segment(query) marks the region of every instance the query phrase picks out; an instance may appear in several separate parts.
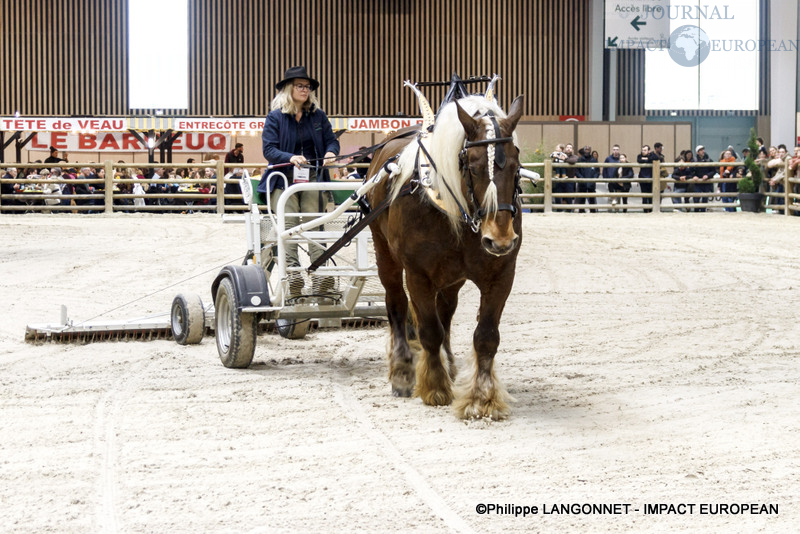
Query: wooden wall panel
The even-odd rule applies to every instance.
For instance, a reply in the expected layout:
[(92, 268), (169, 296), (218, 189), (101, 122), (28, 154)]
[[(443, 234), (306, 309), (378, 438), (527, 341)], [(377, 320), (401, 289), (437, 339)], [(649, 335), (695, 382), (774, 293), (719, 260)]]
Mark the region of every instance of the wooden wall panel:
[(18, 111), (24, 115), (96, 115), (125, 113), (127, 104), (127, 85), (121, 82), (127, 69), (124, 46), (126, 42), (126, 4), (121, 0), (0, 0), (0, 114), (9, 115)]
[[(274, 0), (189, 0), (189, 110), (162, 110), (167, 115), (263, 115), (268, 111), (275, 84), (288, 66), (303, 64), (323, 83), (319, 93), (324, 109), (331, 115), (419, 115), (413, 94), (402, 86), (402, 81), (448, 80), (454, 71), (462, 76), (499, 74), (503, 77), (497, 92), (502, 105), (508, 106), (515, 95), (526, 94), (525, 115), (539, 118), (588, 114), (588, 20), (581, 0)], [(47, 115), (128, 115), (127, 100), (127, 0), (0, 0), (0, 114)], [(153, 35), (152, 54), (170, 53), (169, 36)], [(434, 105), (444, 95), (444, 88), (425, 90)], [(156, 110), (136, 110), (135, 114), (152, 114)], [(171, 83), (169, 79), (151, 83)]]

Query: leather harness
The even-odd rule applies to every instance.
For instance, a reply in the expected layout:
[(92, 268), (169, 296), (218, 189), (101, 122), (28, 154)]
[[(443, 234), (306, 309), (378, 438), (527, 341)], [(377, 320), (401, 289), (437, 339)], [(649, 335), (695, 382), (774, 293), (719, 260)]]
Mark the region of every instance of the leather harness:
[[(448, 192), (456, 203), (465, 223), (476, 233), (480, 230), (481, 221), (487, 214), (485, 209), (481, 208), (473, 188), (472, 176), (466, 165), (466, 155), (469, 148), (480, 146), (486, 146), (493, 145), (494, 151), (493, 164), (502, 170), (507, 163), (503, 143), (513, 142), (513, 137), (500, 137), (500, 127), (493, 113), (489, 111), (487, 115), (492, 122), (495, 136), (477, 141), (465, 141), (459, 156), (459, 167), (467, 185), (468, 195), (475, 208), (474, 214), (470, 215), (458, 200), (458, 198), (445, 180), (441, 180)], [(389, 207), (391, 196), (387, 195), (379, 205), (372, 209), (365, 197), (358, 197), (355, 192), (349, 197), (356, 201), (360, 211), (360, 218), (351, 217), (346, 226), (347, 229), (340, 239), (330, 245), (321, 256), (308, 267), (308, 272), (314, 272), (342, 248), (350, 244), (353, 238)], [(434, 161), (424, 144), (420, 142), (423, 132), (417, 134), (418, 151), (415, 166), (415, 176), (404, 185), (397, 196), (406, 196), (415, 193), (422, 185), (435, 205), (441, 209), (433, 196), (435, 192), (424, 181), (419, 172), (419, 156), (420, 150), (438, 175), (438, 170)], [(519, 183), (519, 170), (516, 171), (514, 189), (514, 196), (511, 204), (498, 203), (497, 211), (509, 211), (514, 219), (517, 215), (518, 211), (516, 206), (521, 189)], [(399, 153), (384, 163), (383, 168), (389, 173), (388, 164), (398, 159)], [(493, 180), (493, 167), (489, 178)]]

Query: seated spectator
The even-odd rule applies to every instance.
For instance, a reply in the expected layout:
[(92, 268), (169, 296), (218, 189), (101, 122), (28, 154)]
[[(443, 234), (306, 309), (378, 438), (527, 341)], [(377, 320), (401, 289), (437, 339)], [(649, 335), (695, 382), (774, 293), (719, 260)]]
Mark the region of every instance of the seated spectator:
[(344, 166), (339, 169), (341, 175), (340, 179), (345, 180), (360, 180), (362, 179), (357, 169), (348, 167)]
[[(61, 185), (51, 180), (60, 178), (60, 170), (57, 176), (50, 170), (45, 168), (41, 170), (41, 178), (43, 179), (42, 188), (43, 195), (61, 196)], [(44, 199), (45, 205), (52, 206), (61, 204), (61, 200), (58, 198), (48, 198)]]
[[(65, 180), (73, 180), (77, 179), (77, 171), (74, 167), (66, 168), (66, 171), (62, 173), (61, 177)], [(64, 183), (62, 186), (62, 196), (71, 196), (75, 194), (75, 185), (68, 183)], [(72, 199), (68, 198), (64, 198), (61, 203), (68, 206), (76, 202)]]
[[(1, 195), (12, 195), (16, 193), (20, 186), (18, 183), (2, 183), (0, 190)], [(2, 174), (2, 178), (6, 180), (14, 180), (18, 179), (18, 172), (16, 168), (12, 167), (6, 169), (6, 173)], [(0, 200), (0, 205), (9, 206), (20, 205), (19, 201), (13, 198), (4, 198)], [(0, 213), (18, 213), (20, 212), (9, 210), (2, 210)]]
[[(89, 195), (93, 193), (94, 189), (93, 185), (85, 183), (79, 183), (74, 185), (73, 190), (73, 195)], [(87, 167), (80, 168), (80, 175), (76, 178), (83, 180), (96, 178), (91, 168)], [(75, 204), (81, 206), (89, 205), (93, 204), (94, 199), (81, 198), (79, 199), (75, 199)]]
[[(737, 184), (734, 182), (722, 182), (720, 185), (720, 190), (723, 194), (735, 192), (737, 189)], [(729, 166), (720, 167), (720, 178), (733, 178), (735, 169), (737, 167)], [(730, 148), (724, 152), (720, 159), (721, 162), (735, 162), (736, 158)], [(721, 200), (725, 203), (733, 203), (735, 199), (731, 196), (723, 196)], [(726, 206), (725, 211), (730, 212), (736, 212), (735, 208)]]
[[(692, 189), (691, 185), (687, 180), (694, 177), (694, 168), (683, 165), (679, 165), (673, 172), (673, 179), (675, 180), (673, 192), (676, 194), (683, 194), (691, 191)], [(693, 154), (691, 150), (685, 150), (682, 157), (677, 161), (680, 163), (689, 163), (693, 162)], [(683, 198), (679, 196), (676, 196), (672, 198), (674, 206), (683, 202)], [(683, 209), (675, 208), (679, 211), (687, 211)], [(687, 204), (689, 203), (689, 199), (687, 198)]]
[(225, 183), (224, 188), (224, 194), (229, 195), (234, 195), (234, 198), (226, 198), (225, 203), (229, 205), (244, 205), (240, 183), (238, 182), (243, 176), (243, 168), (235, 168), (232, 173), (225, 178), (236, 180), (238, 181), (235, 183)]

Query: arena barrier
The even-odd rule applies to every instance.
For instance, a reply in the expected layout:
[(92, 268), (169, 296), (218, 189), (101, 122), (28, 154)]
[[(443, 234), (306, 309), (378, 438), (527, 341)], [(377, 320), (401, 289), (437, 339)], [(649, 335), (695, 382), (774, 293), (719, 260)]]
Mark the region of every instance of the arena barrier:
[[(159, 168), (201, 170), (209, 166), (201, 164), (137, 163), (115, 163), (108, 161), (101, 163), (61, 163), (61, 169), (88, 167), (105, 170), (105, 179), (0, 179), (1, 184), (20, 184), (20, 192), (0, 194), (0, 209), (3, 213), (62, 212), (85, 213), (144, 212), (214, 212), (218, 214), (247, 211), (238, 191), (238, 179), (225, 176), (234, 166), (216, 160), (210, 167), (215, 170), (216, 179), (141, 179), (116, 177), (115, 173), (129, 168), (150, 169)], [(557, 163), (548, 160), (542, 163), (522, 163), (524, 168), (538, 172), (542, 178), (535, 184), (523, 183), (522, 209), (534, 212), (572, 211), (589, 209), (600, 211), (651, 211), (656, 213), (672, 209), (719, 208), (739, 208), (738, 191), (720, 192), (719, 184), (736, 183), (739, 178), (713, 178), (703, 183), (714, 184), (714, 192), (674, 193), (675, 178), (660, 176), (663, 167), (669, 172), (680, 164), (653, 162), (652, 193), (644, 193), (633, 185), (643, 182), (638, 178), (558, 178), (554, 169), (590, 167), (632, 167), (637, 175), (637, 169), (650, 166), (636, 163), (617, 164)], [(787, 161), (783, 192), (771, 191), (765, 180), (762, 184), (762, 209), (768, 208), (789, 215), (800, 213), (800, 178), (790, 177)], [(630, 192), (556, 193), (553, 186), (557, 183), (582, 183), (605, 184), (611, 182), (626, 182), (632, 185)], [(96, 191), (90, 194), (50, 194), (43, 192), (43, 185), (54, 184), (85, 184), (95, 187)], [(127, 189), (139, 183), (145, 190), (152, 184), (166, 184), (173, 186), (171, 192), (135, 194)], [(52, 164), (8, 163), (0, 168), (0, 177), (5, 176), (7, 168), (53, 168)], [(691, 162), (686, 167), (741, 167), (743, 162)], [(244, 163), (235, 165), (256, 172), (264, 172), (268, 165), (264, 163)], [(596, 199), (596, 204), (574, 203), (578, 199)], [(682, 204), (670, 206), (665, 200), (679, 198)], [(213, 186), (214, 192), (199, 192), (203, 185)], [(640, 200), (634, 204), (622, 204), (622, 198)], [(351, 164), (347, 167), (365, 167), (365, 164)], [(640, 203), (642, 199), (650, 199), (652, 204)], [(687, 179), (689, 187), (698, 182)], [(614, 199), (619, 200), (615, 206), (610, 202)], [(226, 186), (230, 184), (229, 193), (225, 193)], [(569, 198), (573, 203), (562, 203)]]
[[(527, 192), (531, 187), (523, 184), (522, 202), (524, 211), (541, 212), (590, 210), (605, 211), (651, 211), (655, 213), (679, 209), (689, 211), (699, 208), (713, 209), (740, 208), (739, 194), (735, 185), (741, 178), (712, 178), (702, 182), (691, 179), (681, 182), (688, 186), (687, 193), (674, 193), (674, 185), (679, 181), (671, 177), (672, 171), (679, 166), (692, 167), (714, 167), (717, 171), (721, 167), (743, 167), (745, 162), (721, 162), (717, 161), (684, 163), (672, 162), (655, 162), (651, 165), (635, 163), (616, 164), (610, 163), (579, 163), (573, 164), (557, 163), (547, 160), (542, 163), (522, 163), (524, 167), (542, 175), (536, 192)], [(787, 160), (783, 184), (784, 192), (771, 191), (766, 179), (762, 180), (761, 191), (763, 195), (761, 210), (769, 209), (789, 215), (800, 211), (800, 178), (791, 178)], [(601, 169), (612, 167), (633, 168), (636, 175), (641, 167), (652, 167), (654, 179), (630, 178), (560, 178), (556, 169), (575, 169), (588, 167)], [(558, 193), (553, 190), (556, 183), (571, 183), (576, 185), (580, 183), (607, 184), (611, 182), (629, 183), (633, 186), (629, 192), (593, 192)], [(714, 185), (714, 192), (695, 192), (688, 190), (698, 183)], [(633, 184), (652, 182), (652, 193), (637, 192)], [(637, 203), (624, 205), (620, 202), (624, 199), (650, 199), (652, 204)], [(734, 184), (732, 192), (722, 192), (719, 184)], [(577, 199), (595, 199), (596, 204), (575, 203)], [(680, 203), (666, 204), (665, 199), (680, 199)], [(670, 175), (662, 178), (662, 169)], [(610, 202), (614, 199), (619, 200), (615, 206)], [(573, 203), (561, 203), (569, 198)], [(797, 195), (792, 191), (797, 188)], [(731, 198), (725, 203), (724, 198)]]

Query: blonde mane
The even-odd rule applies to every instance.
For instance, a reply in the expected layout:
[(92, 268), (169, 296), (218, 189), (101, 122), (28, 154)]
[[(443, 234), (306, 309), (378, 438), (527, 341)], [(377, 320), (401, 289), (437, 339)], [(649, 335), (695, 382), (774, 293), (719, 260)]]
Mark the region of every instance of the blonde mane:
[[(456, 234), (460, 234), (462, 217), (458, 204), (467, 208), (468, 204), (462, 192), (462, 177), (459, 165), (458, 156), (463, 147), (466, 135), (462, 125), (458, 118), (456, 105), (452, 102), (445, 105), (440, 111), (432, 133), (420, 140), (428, 151), (436, 165), (436, 170), (430, 167), (431, 188), (437, 192), (442, 202), (441, 206), (447, 215), (451, 225)], [(415, 173), (415, 163), (417, 159), (418, 145), (416, 140), (403, 149), (397, 162), (401, 170), (400, 174), (393, 182), (391, 192), (392, 201), (398, 196), (402, 187)], [(484, 115), (491, 110), (498, 119), (506, 117), (506, 113), (498, 106), (483, 96), (470, 96), (457, 100), (460, 106), (473, 117)], [(497, 207), (497, 191), (492, 182), (481, 206), (489, 212), (495, 211)], [(491, 122), (484, 117), (487, 129), (493, 131)], [(420, 162), (424, 158), (420, 153)]]

